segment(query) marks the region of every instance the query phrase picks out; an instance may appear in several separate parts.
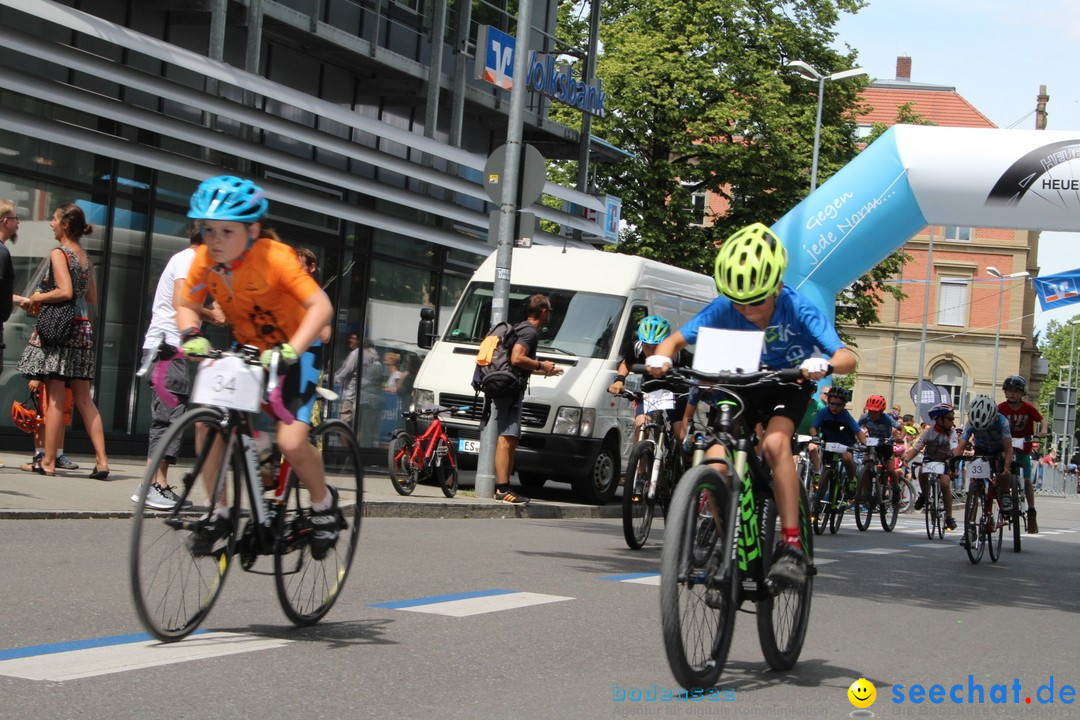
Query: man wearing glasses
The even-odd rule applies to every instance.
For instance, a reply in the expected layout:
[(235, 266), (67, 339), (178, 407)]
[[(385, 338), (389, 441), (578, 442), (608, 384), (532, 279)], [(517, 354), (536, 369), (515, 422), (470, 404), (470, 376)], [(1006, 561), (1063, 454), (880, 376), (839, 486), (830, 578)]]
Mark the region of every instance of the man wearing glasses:
[[(903, 456), (903, 462), (907, 463), (920, 452), (924, 452), (923, 469), (930, 462), (946, 463), (946, 470), (957, 441), (954, 431), (955, 421), (955, 412), (953, 406), (946, 404), (937, 404), (928, 411), (929, 417), (934, 421), (934, 425), (927, 428), (916, 440)], [(951, 475), (947, 472), (939, 474), (941, 486), (941, 494), (945, 504), (946, 525), (949, 530), (956, 530), (957, 524), (952, 513)], [(926, 502), (927, 474), (924, 470), (919, 476), (920, 494), (914, 506), (915, 510), (922, 510)]]

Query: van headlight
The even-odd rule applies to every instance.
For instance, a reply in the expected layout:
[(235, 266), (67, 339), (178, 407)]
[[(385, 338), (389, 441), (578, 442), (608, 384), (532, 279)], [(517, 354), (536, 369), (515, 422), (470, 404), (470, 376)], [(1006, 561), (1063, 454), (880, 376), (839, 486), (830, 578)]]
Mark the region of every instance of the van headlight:
[(434, 391), (414, 388), (413, 395), (413, 408), (422, 408), (434, 406), (435, 402)]
[(591, 437), (595, 420), (595, 410), (591, 408), (561, 407), (557, 413), (552, 430), (553, 434), (572, 435), (579, 435), (583, 437)]

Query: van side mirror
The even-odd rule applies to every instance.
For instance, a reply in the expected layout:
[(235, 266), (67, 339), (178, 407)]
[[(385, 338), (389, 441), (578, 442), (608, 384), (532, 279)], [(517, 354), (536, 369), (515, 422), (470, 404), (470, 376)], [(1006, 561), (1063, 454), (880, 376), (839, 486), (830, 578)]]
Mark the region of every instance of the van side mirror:
[(417, 331), (417, 345), (422, 349), (431, 349), (433, 345), (436, 335), (435, 330), (435, 309), (431, 307), (422, 307), (420, 311), (421, 318), (418, 324)]

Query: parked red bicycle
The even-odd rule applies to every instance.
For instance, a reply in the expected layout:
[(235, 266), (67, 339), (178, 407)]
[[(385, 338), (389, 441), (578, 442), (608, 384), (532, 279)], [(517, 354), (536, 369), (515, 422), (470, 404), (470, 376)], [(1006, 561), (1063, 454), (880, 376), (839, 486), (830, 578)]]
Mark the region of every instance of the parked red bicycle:
[(469, 411), (465, 408), (436, 406), (431, 408), (415, 411), (403, 411), (402, 416), (415, 425), (420, 417), (431, 417), (431, 423), (423, 434), (417, 436), (401, 427), (393, 432), (388, 451), (388, 466), (393, 487), (401, 495), (410, 495), (421, 478), (427, 479), (434, 476), (446, 498), (456, 495), (458, 484), (458, 470), (450, 441), (439, 418), (439, 414)]

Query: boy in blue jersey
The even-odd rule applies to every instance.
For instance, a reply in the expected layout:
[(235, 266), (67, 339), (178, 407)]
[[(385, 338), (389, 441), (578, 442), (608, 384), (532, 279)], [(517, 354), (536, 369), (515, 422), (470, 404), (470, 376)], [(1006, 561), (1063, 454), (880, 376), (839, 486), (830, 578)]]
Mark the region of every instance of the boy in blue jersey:
[[(828, 390), (826, 407), (821, 409), (811, 425), (810, 435), (820, 435), (824, 443), (838, 443), (850, 447), (857, 442), (865, 444), (866, 434), (860, 427), (855, 419), (846, 408), (848, 396), (846, 388), (833, 387)], [(841, 457), (850, 479), (857, 477), (852, 451), (848, 450)]]
[[(714, 276), (720, 295), (677, 331), (665, 339), (646, 363), (652, 376), (661, 377), (671, 369), (673, 356), (688, 345), (695, 343), (701, 327), (765, 332), (761, 365), (775, 369), (800, 367), (804, 379), (801, 385), (752, 389), (740, 393), (750, 414), (749, 423), (760, 422), (765, 429), (760, 448), (773, 474), (774, 494), (781, 519), (782, 537), (769, 571), (769, 580), (790, 585), (803, 585), (806, 575), (806, 560), (799, 535), (799, 486), (790, 440), (816, 388), (815, 383), (829, 373), (829, 356), (835, 373), (848, 374), (856, 369), (856, 356), (844, 346), (830, 320), (798, 292), (782, 284), (788, 256), (779, 238), (767, 227), (759, 223), (739, 230), (724, 242), (715, 261)], [(707, 458), (723, 457), (723, 448), (715, 443), (707, 450)]]
[[(858, 422), (861, 427), (865, 428), (869, 437), (882, 441), (892, 440), (903, 443), (904, 435), (903, 427), (899, 421), (885, 412), (887, 403), (884, 397), (879, 395), (870, 395), (866, 403), (866, 410)], [(900, 489), (891, 445), (882, 443), (868, 450), (868, 456), (865, 461), (864, 469), (859, 488), (859, 500), (864, 503), (870, 496), (870, 479), (871, 459), (876, 456), (884, 466), (892, 488), (893, 504), (898, 504), (900, 499)]]
[(999, 460), (993, 469), (996, 474), (999, 503), (1004, 514), (1012, 514), (1012, 505), (1009, 484), (1013, 453), (1011, 428), (1008, 419), (998, 411), (997, 405), (988, 395), (980, 394), (973, 400), (968, 413), (968, 421), (965, 425), (954, 453), (956, 457), (962, 456), (968, 442), (973, 440), (975, 455), (990, 455)]

